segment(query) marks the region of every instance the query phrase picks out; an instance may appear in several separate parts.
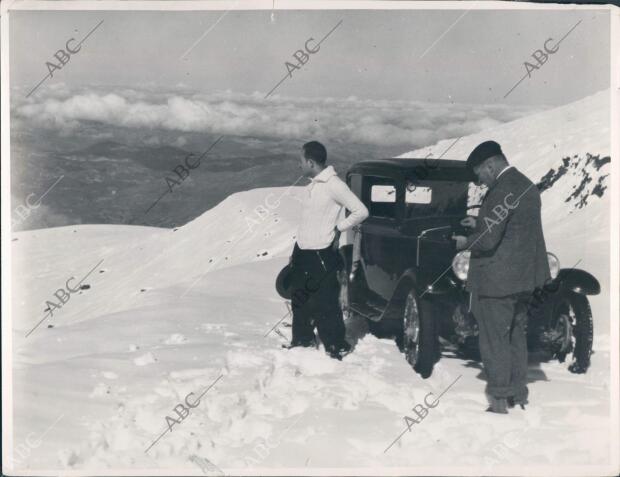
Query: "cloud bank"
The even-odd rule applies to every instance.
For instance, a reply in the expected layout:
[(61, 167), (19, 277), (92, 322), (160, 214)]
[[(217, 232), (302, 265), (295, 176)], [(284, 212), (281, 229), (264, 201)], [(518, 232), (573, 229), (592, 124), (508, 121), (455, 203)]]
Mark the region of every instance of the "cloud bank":
[(179, 88), (174, 91), (155, 91), (120, 88), (104, 90), (91, 89), (71, 93), (60, 84), (34, 99), (30, 98), (15, 105), (12, 111), (15, 118), (36, 127), (59, 130), (65, 134), (79, 129), (83, 122), (92, 122), (144, 130), (168, 130), (180, 133), (205, 132), (214, 134), (292, 139), (315, 137), (327, 140), (383, 146), (389, 145), (422, 146), (435, 143), (441, 139), (471, 134), (538, 111), (532, 108), (500, 105), (483, 105), (378, 100), (368, 100), (352, 96), (347, 98), (297, 98), (273, 96), (265, 100), (261, 94), (240, 94), (229, 91), (201, 94)]

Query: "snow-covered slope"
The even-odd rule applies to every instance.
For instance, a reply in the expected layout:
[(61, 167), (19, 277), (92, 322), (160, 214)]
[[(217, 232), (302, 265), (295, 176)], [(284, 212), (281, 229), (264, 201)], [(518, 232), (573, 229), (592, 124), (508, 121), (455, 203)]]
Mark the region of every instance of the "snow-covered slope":
[[(377, 475), (376, 467), (386, 467), (396, 474), (430, 471), (428, 466), (462, 466), (493, 469), (528, 464), (599, 465), (609, 461), (608, 335), (608, 192), (599, 197), (594, 190), (610, 166), (587, 163), (592, 180), (571, 196), (584, 177), (580, 167), (587, 153), (603, 157), (609, 155), (607, 96), (601, 93), (585, 100), (460, 139), (447, 156), (464, 159), (475, 145), (485, 139), (498, 140), (513, 163), (533, 179), (552, 184), (543, 194), (545, 230), (549, 248), (569, 267), (581, 259), (580, 265), (601, 279), (604, 293), (592, 299), (597, 333), (591, 370), (585, 375), (572, 375), (559, 363), (532, 363), (530, 370), (531, 404), (526, 412), (518, 410), (505, 417), (486, 413), (480, 364), (445, 355), (431, 378), (422, 381), (410, 368), (392, 341), (365, 335), (344, 362), (336, 362), (317, 350), (281, 350), (282, 337), (270, 330), (288, 311), (274, 289), (274, 278), (290, 254), (300, 209), (300, 188), (261, 189), (235, 194), (186, 226), (171, 230), (124, 226), (78, 226), (18, 233), (13, 236), (14, 444), (26, 457), (14, 456), (17, 470), (53, 468), (65, 471), (104, 469), (124, 470), (149, 469), (148, 475), (219, 473), (207, 460), (228, 473), (265, 473), (271, 468), (287, 475), (286, 467), (309, 473), (325, 468)], [(452, 386), (420, 424), (384, 452), (406, 427), (403, 418), (432, 391), (437, 396), (453, 382)], [(53, 294), (69, 280), (72, 287), (92, 270), (81, 289), (28, 336), (24, 336), (45, 316), (46, 301), (59, 301)], [(182, 422), (173, 409), (191, 392), (199, 394), (222, 376)], [(432, 147), (410, 153), (415, 156), (439, 155), (453, 140), (446, 140)], [(180, 420), (145, 453), (146, 449), (167, 429), (166, 416)], [(36, 449), (27, 443), (45, 433)], [(609, 185), (607, 177), (596, 190)]]

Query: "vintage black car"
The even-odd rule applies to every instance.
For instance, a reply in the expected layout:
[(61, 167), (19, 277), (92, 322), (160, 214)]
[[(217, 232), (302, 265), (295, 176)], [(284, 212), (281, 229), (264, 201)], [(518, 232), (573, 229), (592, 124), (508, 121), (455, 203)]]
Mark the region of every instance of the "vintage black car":
[[(475, 177), (463, 161), (420, 159), (386, 159), (356, 163), (345, 176), (349, 186), (368, 208), (370, 215), (354, 232), (351, 243), (341, 249), (345, 258), (346, 272), (341, 274), (341, 301), (344, 315), (367, 320), (371, 331), (380, 336), (392, 336), (415, 371), (425, 378), (431, 375), (434, 364), (440, 359), (442, 346), (450, 346), (470, 357), (475, 357), (477, 352), (477, 325), (469, 310), (470, 294), (465, 290), (469, 260), (469, 251), (456, 252), (453, 234), (468, 234), (461, 222), (467, 215), (476, 215), (485, 189), (475, 184)], [(569, 371), (583, 374), (589, 368), (593, 334), (592, 314), (587, 296), (600, 293), (599, 283), (591, 274), (579, 269), (561, 269), (557, 256), (548, 253), (552, 281), (534, 293), (529, 307), (528, 344), (530, 351), (540, 351), (544, 359), (570, 360)]]

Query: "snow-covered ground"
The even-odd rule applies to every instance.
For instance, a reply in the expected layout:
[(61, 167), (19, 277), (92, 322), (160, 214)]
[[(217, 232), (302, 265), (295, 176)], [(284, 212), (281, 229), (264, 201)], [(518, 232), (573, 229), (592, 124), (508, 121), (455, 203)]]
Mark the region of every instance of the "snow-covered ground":
[[(283, 350), (284, 337), (269, 331), (288, 311), (274, 289), (274, 279), (290, 254), (300, 209), (300, 188), (258, 189), (233, 195), (186, 226), (173, 230), (126, 226), (88, 225), (16, 233), (13, 237), (13, 374), (14, 430), (15, 468), (26, 473), (42, 469), (104, 475), (148, 469), (147, 475), (227, 474), (316, 472), (321, 469), (361, 474), (416, 472), (430, 474), (435, 466), (458, 467), (457, 473), (524, 472), (523, 466), (571, 465), (576, 474), (582, 467), (610, 463), (609, 336), (609, 188), (601, 198), (588, 192), (595, 182), (586, 183), (587, 204), (579, 209), (573, 200), (564, 202), (582, 176), (578, 169), (569, 169), (543, 194), (545, 230), (549, 250), (556, 253), (565, 267), (578, 265), (599, 277), (604, 292), (591, 299), (595, 320), (595, 352), (587, 375), (571, 375), (564, 364), (531, 362), (529, 374), (531, 403), (526, 411), (514, 410), (506, 417), (485, 413), (484, 383), (480, 364), (445, 354), (428, 380), (421, 379), (405, 361), (393, 341), (363, 335), (354, 352), (340, 363), (315, 350)], [(486, 138), (499, 141), (510, 160), (534, 180), (561, 166), (563, 157), (609, 156), (608, 91), (578, 102), (460, 139), (446, 157), (464, 159), (475, 145)], [(386, 451), (406, 427), (404, 416), (416, 417), (412, 410), (432, 392), (436, 396), (452, 385), (433, 409)], [(45, 315), (46, 301), (59, 303), (54, 293), (68, 284), (72, 288), (90, 272), (80, 291), (63, 296), (66, 303), (26, 336)], [(414, 156), (440, 155), (453, 139), (410, 154)], [(591, 173), (596, 179), (610, 173), (608, 164)], [(178, 404), (193, 403), (208, 388), (196, 406), (187, 410)], [(287, 337), (291, 331), (284, 324), (277, 329)]]

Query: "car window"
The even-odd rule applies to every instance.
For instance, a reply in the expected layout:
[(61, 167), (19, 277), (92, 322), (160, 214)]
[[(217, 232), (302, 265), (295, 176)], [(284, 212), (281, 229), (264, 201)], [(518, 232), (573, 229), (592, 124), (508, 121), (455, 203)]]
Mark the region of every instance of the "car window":
[(423, 182), (418, 184), (407, 184), (405, 217), (408, 219), (414, 219), (419, 217), (443, 215), (465, 215), (467, 210), (469, 182), (439, 180)]
[(487, 187), (483, 185), (477, 185), (471, 182), (469, 186), (468, 197), (468, 214), (474, 216), (478, 216), (479, 208), (485, 195), (487, 191)]
[(387, 203), (396, 202), (396, 188), (392, 185), (373, 185), (371, 188), (371, 202)]
[(362, 176), (359, 174), (351, 174), (349, 178), (349, 185), (352, 192), (361, 200), (363, 200), (362, 195)]
[(425, 187), (419, 186), (411, 182), (407, 182), (406, 186), (405, 197), (405, 202), (409, 204), (430, 204), (432, 201), (432, 189), (429, 187)]
[(366, 176), (364, 179), (365, 198), (364, 202), (368, 205), (370, 216), (377, 217), (396, 218), (397, 192), (395, 182), (391, 179), (380, 177)]

